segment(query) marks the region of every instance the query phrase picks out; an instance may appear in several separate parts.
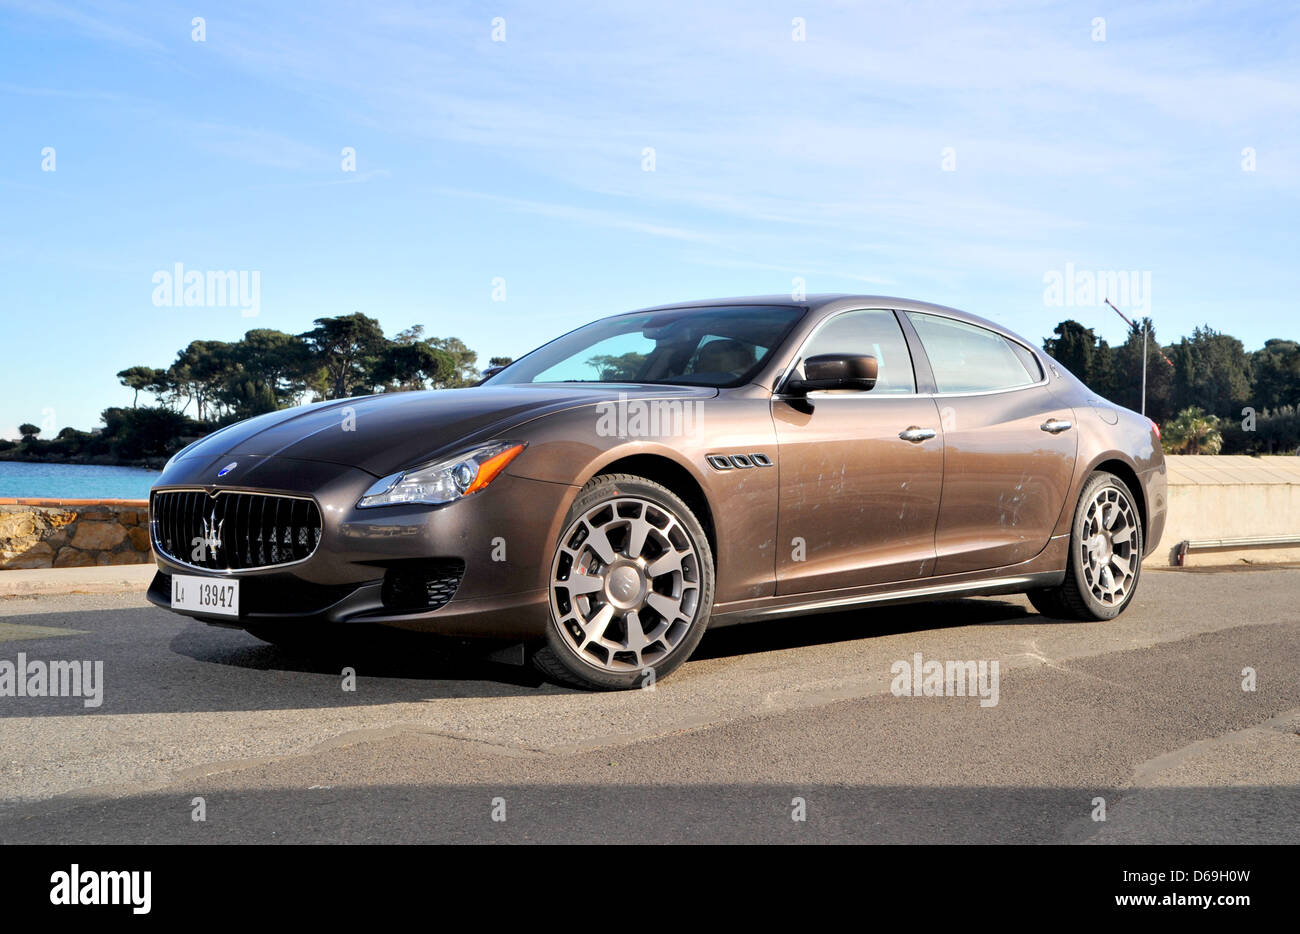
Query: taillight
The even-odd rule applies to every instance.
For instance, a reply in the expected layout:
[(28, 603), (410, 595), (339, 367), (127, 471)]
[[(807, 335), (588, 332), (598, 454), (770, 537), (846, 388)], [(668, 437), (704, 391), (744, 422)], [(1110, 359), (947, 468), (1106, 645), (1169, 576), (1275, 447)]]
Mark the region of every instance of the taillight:
[(1148, 419), (1157, 436), (1157, 440), (1162, 440), (1161, 435), (1160, 428), (1158, 424), (1154, 420)]

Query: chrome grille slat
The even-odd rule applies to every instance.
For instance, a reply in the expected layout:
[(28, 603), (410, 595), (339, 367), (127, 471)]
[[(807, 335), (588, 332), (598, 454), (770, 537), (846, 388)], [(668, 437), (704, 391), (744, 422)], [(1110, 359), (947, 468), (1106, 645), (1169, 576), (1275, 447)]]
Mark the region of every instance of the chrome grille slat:
[[(297, 563), (310, 557), (320, 543), (322, 518), (318, 505), (310, 498), (238, 491), (220, 490), (213, 494), (200, 490), (156, 491), (151, 502), (154, 546), (160, 554), (187, 566), (202, 570), (229, 571)], [(215, 552), (209, 545), (214, 535), (219, 544)], [(202, 543), (196, 558), (195, 539)]]
[(249, 567), (253, 566), (251, 538), (252, 497), (241, 494), (240, 501), (243, 514), (244, 548), (241, 557), (242, 567)]
[(280, 499), (276, 499), (271, 526), (271, 559), (272, 563), (281, 563), (281, 552), (278, 544), (281, 538), (279, 526), (282, 502)]
[(185, 508), (178, 545), (182, 556), (188, 555), (192, 564), (194, 560), (194, 550), (197, 546), (194, 541), (197, 531), (201, 528), (202, 494), (192, 493), (187, 495), (185, 503)]
[[(262, 499), (259, 514), (258, 527), (260, 536), (262, 540), (262, 546), (259, 550), (259, 560), (263, 565), (275, 563), (271, 556), (272, 552), (267, 548), (270, 544), (268, 531), (267, 510), (272, 507), (268, 500)], [(271, 518), (273, 523), (273, 515)]]

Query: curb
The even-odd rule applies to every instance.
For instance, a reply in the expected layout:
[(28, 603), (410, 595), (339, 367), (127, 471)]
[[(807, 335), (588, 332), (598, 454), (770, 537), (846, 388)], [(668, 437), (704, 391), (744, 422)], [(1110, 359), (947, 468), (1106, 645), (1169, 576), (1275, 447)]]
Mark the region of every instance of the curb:
[(144, 592), (148, 587), (157, 569), (153, 562), (144, 564), (81, 568), (0, 570), (0, 597), (47, 595), (61, 595), (83, 593), (123, 593)]

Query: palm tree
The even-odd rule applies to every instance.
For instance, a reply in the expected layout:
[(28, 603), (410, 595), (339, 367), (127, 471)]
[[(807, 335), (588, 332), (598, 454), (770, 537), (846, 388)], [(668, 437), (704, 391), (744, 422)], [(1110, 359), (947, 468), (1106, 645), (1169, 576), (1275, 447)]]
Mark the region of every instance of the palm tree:
[(1162, 430), (1162, 446), (1166, 454), (1217, 454), (1222, 447), (1223, 439), (1219, 430), (1220, 418), (1206, 413), (1201, 407), (1192, 406), (1183, 410), (1173, 419), (1166, 423)]

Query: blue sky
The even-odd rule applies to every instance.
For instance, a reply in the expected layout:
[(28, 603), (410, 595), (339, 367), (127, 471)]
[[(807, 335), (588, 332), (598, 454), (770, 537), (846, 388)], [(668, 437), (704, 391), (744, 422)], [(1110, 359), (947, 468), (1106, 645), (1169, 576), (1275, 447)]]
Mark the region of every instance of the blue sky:
[[(1150, 274), (1149, 310), (1164, 341), (1207, 323), (1259, 347), (1269, 336), (1299, 337), (1300, 9), (1293, 3), (686, 3), (626, 4), (404, 3), (203, 4), (0, 2), (0, 255), (4, 356), (0, 438), (22, 421), (92, 428), (103, 408), (132, 401), (113, 374), (134, 363), (165, 367), (191, 339), (235, 339), (252, 326), (302, 332), (317, 317), (364, 311), (391, 333), (420, 322), (431, 335), (460, 337), (481, 355), (518, 355), (560, 332), (608, 313), (688, 298), (786, 292), (802, 277), (808, 290), (902, 295), (968, 308), (1040, 341), (1064, 317), (1078, 318), (1118, 342), (1124, 324), (1104, 307), (1054, 307), (1045, 296), (1045, 275), (1066, 270)], [(261, 296), (256, 318), (229, 307), (155, 307), (153, 275), (180, 262), (187, 269), (257, 271)], [(355, 172), (342, 170), (343, 147), (355, 149)], [(506, 301), (493, 301), (493, 278), (505, 279)], [(193, 17), (205, 18), (204, 42), (193, 41)], [(493, 17), (505, 19), (505, 41), (493, 41)]]

